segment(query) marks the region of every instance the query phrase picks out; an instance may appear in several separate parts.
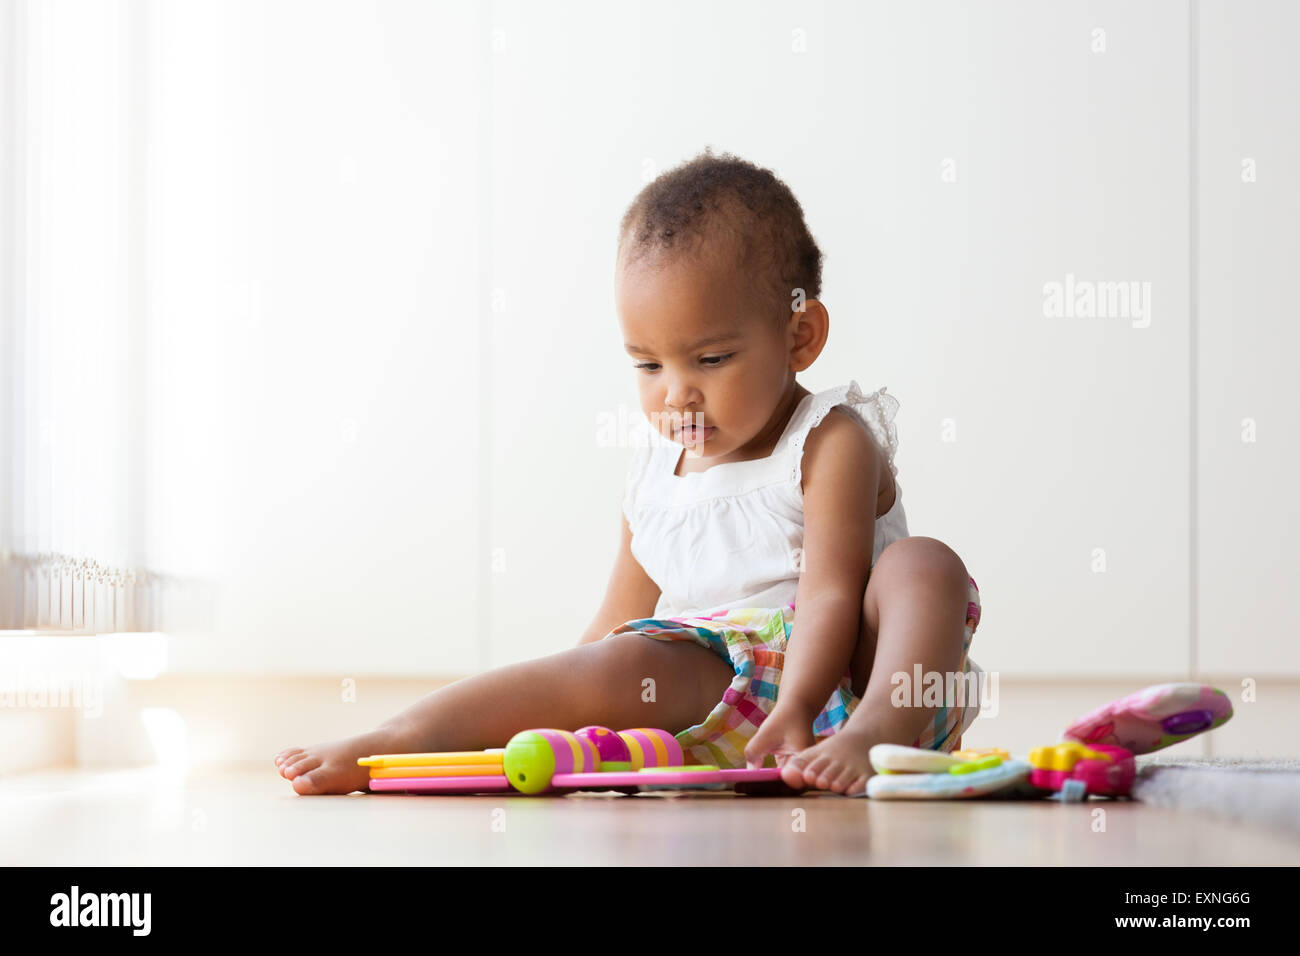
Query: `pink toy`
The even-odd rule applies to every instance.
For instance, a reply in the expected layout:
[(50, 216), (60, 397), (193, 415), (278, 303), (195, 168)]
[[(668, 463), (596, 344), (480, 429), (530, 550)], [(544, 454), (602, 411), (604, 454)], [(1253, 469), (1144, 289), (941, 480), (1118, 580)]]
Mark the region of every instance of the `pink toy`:
[(606, 728), (597, 726), (587, 726), (575, 732), (575, 737), (584, 738), (594, 746), (599, 757), (600, 768), (604, 771), (612, 771), (620, 769), (632, 769), (633, 758), (627, 741), (620, 735)]
[[(1136, 774), (1134, 755), (1126, 749), (1103, 744), (1080, 745), (1075, 742), (1047, 748), (1038, 748), (1030, 752), (1030, 762), (1033, 767), (1029, 775), (1029, 783), (1046, 790), (1055, 791), (1068, 789), (1083, 795), (1115, 796), (1128, 796)], [(1075, 787), (1067, 788), (1069, 781), (1077, 782)]]
[(734, 769), (694, 770), (645, 772), (581, 773), (576, 774), (556, 775), (551, 779), (552, 786), (561, 789), (579, 789), (636, 787), (650, 789), (670, 786), (695, 785), (715, 785), (726, 787), (736, 783), (748, 783), (780, 780), (780, 768), (749, 769)]
[(390, 791), (407, 791), (421, 793), (467, 794), (513, 792), (513, 788), (503, 775), (498, 777), (419, 777), (370, 779), (368, 787), (371, 791), (383, 792)]
[(1221, 725), (1233, 715), (1232, 706), (1225, 692), (1209, 686), (1191, 682), (1156, 684), (1097, 709), (1071, 723), (1062, 736), (1088, 745), (1107, 744), (1124, 748), (1134, 754), (1145, 754), (1164, 748)]

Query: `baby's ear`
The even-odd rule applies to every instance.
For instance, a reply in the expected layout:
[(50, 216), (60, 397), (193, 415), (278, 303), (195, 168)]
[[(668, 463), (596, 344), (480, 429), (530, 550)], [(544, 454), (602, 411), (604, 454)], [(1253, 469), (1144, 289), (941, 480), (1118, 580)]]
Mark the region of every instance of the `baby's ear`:
[(825, 348), (829, 332), (829, 319), (827, 311), (818, 300), (809, 300), (804, 311), (792, 313), (793, 333), (793, 341), (791, 347), (790, 364), (795, 373), (804, 371), (814, 363)]

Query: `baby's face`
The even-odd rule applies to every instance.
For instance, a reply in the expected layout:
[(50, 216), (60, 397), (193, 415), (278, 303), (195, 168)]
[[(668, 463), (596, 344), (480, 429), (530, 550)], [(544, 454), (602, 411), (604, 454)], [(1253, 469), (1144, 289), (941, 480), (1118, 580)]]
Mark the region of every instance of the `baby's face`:
[(734, 268), (710, 262), (673, 264), (662, 270), (639, 264), (625, 269), (621, 264), (616, 278), (616, 304), (626, 349), (635, 369), (643, 412), (661, 435), (685, 446), (689, 455), (708, 459), (741, 460), (759, 443), (794, 375), (790, 363), (790, 334), (774, 313), (758, 314), (752, 304), (752, 293)]

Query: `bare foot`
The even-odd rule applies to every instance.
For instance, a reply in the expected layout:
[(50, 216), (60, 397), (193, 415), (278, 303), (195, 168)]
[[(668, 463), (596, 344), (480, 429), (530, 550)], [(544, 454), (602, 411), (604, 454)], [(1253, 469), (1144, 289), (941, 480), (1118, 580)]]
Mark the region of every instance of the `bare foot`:
[(356, 763), (358, 758), (376, 754), (410, 752), (401, 735), (395, 728), (384, 726), (371, 732), (345, 739), (304, 748), (292, 747), (280, 752), (274, 759), (281, 775), (292, 783), (294, 790), (301, 795), (345, 794), (368, 789), (369, 769)]
[(782, 779), (790, 786), (834, 791), (851, 796), (864, 794), (867, 780), (876, 773), (868, 760), (869, 750), (874, 741), (866, 736), (842, 731), (790, 757), (782, 765)]

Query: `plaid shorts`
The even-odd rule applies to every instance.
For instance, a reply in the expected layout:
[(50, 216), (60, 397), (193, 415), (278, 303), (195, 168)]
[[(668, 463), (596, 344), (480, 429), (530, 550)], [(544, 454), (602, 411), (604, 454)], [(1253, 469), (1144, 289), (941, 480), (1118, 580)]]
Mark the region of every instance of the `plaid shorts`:
[[(794, 604), (779, 608), (744, 608), (724, 610), (704, 617), (651, 618), (628, 621), (611, 631), (606, 638), (633, 632), (662, 641), (691, 641), (712, 651), (731, 663), (736, 673), (729, 688), (704, 721), (675, 735), (689, 762), (716, 765), (724, 769), (745, 767), (744, 749), (776, 702), (787, 645), (793, 633)], [(911, 746), (948, 752), (961, 748), (961, 735), (979, 715), (979, 699), (951, 708), (941, 704), (930, 722)], [(814, 737), (827, 738), (842, 729), (861, 699), (852, 693), (852, 675), (848, 670), (813, 723)], [(965, 633), (959, 668), (968, 687), (978, 688), (981, 670), (967, 654), (982, 611), (975, 579), (970, 578)], [(776, 767), (775, 756), (767, 755), (763, 766)]]

